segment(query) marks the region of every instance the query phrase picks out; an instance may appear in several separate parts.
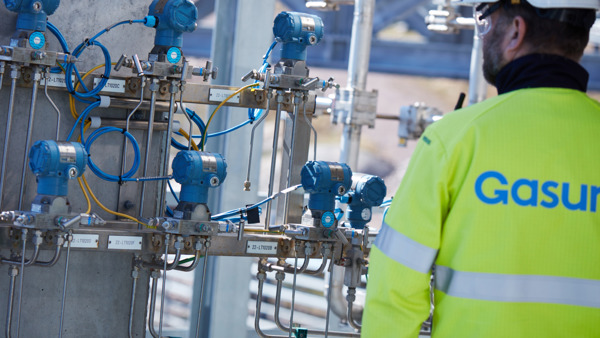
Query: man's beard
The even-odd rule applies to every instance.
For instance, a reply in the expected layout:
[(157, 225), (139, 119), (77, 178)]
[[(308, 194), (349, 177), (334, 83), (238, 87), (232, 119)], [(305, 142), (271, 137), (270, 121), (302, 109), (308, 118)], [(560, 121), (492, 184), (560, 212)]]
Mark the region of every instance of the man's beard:
[(497, 75), (506, 63), (503, 58), (501, 46), (503, 37), (503, 29), (498, 25), (490, 31), (488, 36), (484, 37), (483, 46), (483, 75), (487, 82), (495, 86)]

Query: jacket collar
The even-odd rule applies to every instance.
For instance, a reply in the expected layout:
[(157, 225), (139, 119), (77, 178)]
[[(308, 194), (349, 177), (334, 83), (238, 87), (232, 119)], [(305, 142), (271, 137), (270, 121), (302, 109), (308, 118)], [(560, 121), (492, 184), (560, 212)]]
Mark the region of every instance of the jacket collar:
[(562, 56), (547, 54), (530, 54), (512, 61), (502, 68), (497, 76), (495, 84), (499, 94), (501, 94), (520, 89), (546, 87), (574, 89), (579, 91), (586, 92), (589, 75), (587, 71), (578, 63)]

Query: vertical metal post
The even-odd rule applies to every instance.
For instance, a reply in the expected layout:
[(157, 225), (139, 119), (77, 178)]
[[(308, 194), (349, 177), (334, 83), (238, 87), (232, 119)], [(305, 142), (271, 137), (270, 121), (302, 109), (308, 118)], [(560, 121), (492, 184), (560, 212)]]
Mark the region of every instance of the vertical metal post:
[[(351, 40), (348, 70), (348, 89), (353, 90), (364, 91), (366, 88), (366, 81), (369, 67), (370, 49), (372, 37), (373, 20), (375, 0), (356, 0), (354, 10), (353, 26)], [(361, 134), (361, 126), (349, 124), (344, 126), (342, 137), (341, 146), (340, 162), (348, 164), (352, 168), (356, 168), (358, 161), (358, 152)], [(350, 115), (354, 114), (354, 103), (355, 97), (353, 94)]]
[(36, 104), (37, 100), (37, 94), (41, 73), (40, 69), (36, 65), (33, 69), (33, 84), (28, 123), (26, 138), (26, 142), (25, 146), (21, 180), (20, 186), (19, 201), (18, 210), (22, 210), (23, 197), (24, 193), (24, 189), (27, 170), (27, 165), (28, 153), (31, 143), (35, 113)]
[[(279, 138), (279, 132), (281, 121), (281, 113), (282, 111), (281, 106), (283, 99), (283, 90), (277, 90), (276, 95), (277, 107), (276, 109), (275, 124), (273, 140), (273, 147), (271, 160), (270, 167), (270, 171), (267, 196), (271, 196), (273, 194), (275, 181), (275, 173), (277, 157), (278, 146)], [(272, 202), (273, 201), (269, 200), (266, 205), (265, 230), (269, 228), (272, 209)]]
[[(372, 37), (373, 21), (375, 0), (355, 0), (354, 15), (349, 58), (348, 73), (348, 88), (354, 92), (365, 90), (369, 64), (371, 41)], [(358, 156), (360, 144), (361, 131), (362, 125), (345, 124), (342, 136), (341, 145), (340, 162), (348, 164), (353, 169), (357, 169), (358, 165)], [(328, 290), (328, 300), (333, 299), (334, 304), (330, 304), (335, 313), (341, 318), (345, 318), (347, 303), (343, 297), (342, 290), (344, 271), (342, 267), (334, 266), (330, 273), (330, 286)], [(353, 93), (351, 100), (350, 117), (354, 113), (356, 96)]]
[[(166, 176), (168, 173), (168, 168), (170, 161), (170, 155), (172, 128), (172, 124), (173, 116), (175, 108), (175, 94), (177, 90), (176, 81), (171, 81), (169, 88), (170, 92), (169, 109), (168, 124), (166, 133), (165, 138), (165, 142), (164, 146), (165, 152), (164, 165), (160, 174), (162, 176)], [(159, 209), (157, 212), (158, 216), (162, 215), (165, 211), (165, 206), (166, 182), (167, 181), (163, 180), (159, 183), (161, 188), (159, 194), (160, 198), (160, 202)], [(190, 138), (191, 140), (191, 133)]]
[(15, 98), (16, 82), (18, 75), (17, 66), (11, 64), (11, 86), (9, 99), (7, 119), (5, 133), (3, 154), (2, 157), (2, 164), (0, 178), (0, 210), (3, 210), (3, 205), (2, 201), (4, 196), (3, 192), (4, 190), (4, 182), (6, 175), (6, 165), (8, 154), (8, 148), (12, 126), (12, 117), (14, 110), (14, 102)]
[[(151, 96), (150, 109), (148, 119), (148, 126), (146, 142), (146, 149), (145, 156), (143, 173), (143, 177), (146, 177), (148, 173), (148, 169), (149, 159), (151, 147), (153, 128), (154, 118), (155, 113), (156, 93), (158, 89), (158, 81), (155, 77), (151, 77), (150, 84), (149, 88), (151, 92)], [(144, 206), (145, 192), (145, 181), (142, 181), (139, 216), (140, 218), (143, 217)]]

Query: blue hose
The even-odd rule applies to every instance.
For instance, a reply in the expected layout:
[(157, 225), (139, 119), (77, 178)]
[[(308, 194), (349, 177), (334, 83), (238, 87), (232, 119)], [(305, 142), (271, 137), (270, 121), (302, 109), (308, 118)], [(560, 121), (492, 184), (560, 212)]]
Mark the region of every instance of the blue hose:
[(64, 53), (70, 53), (66, 40), (58, 28), (49, 21), (47, 21), (47, 27), (50, 32), (56, 37), (63, 50)]
[[(100, 47), (103, 53), (105, 61), (105, 69), (100, 82), (97, 87), (90, 90), (85, 86), (77, 68), (76, 65), (72, 63), (67, 65), (66, 70), (65, 82), (68, 91), (76, 97), (83, 98), (96, 97), (105, 86), (110, 76), (111, 68), (111, 59), (110, 54), (107, 48), (99, 42), (91, 40), (89, 40), (77, 46), (72, 54), (78, 58), (88, 45), (89, 46), (95, 45)], [(74, 72), (83, 88), (85, 92), (77, 92), (75, 91), (72, 79), (73, 72)]]
[(82, 125), (81, 126), (81, 140), (82, 144), (84, 144), (84, 140), (83, 129), (84, 122), (89, 112), (100, 105), (100, 101), (96, 101), (89, 105), (79, 116), (67, 137), (66, 141), (69, 141), (73, 135), (74, 132), (77, 127), (78, 124)]
[[(122, 129), (114, 127), (104, 127), (96, 130), (90, 135), (85, 144), (85, 148), (89, 155), (88, 158), (88, 165), (94, 174), (95, 174), (102, 179), (113, 182), (128, 181), (136, 181), (139, 179), (131, 179), (138, 169), (140, 164), (140, 148), (135, 138), (128, 132)], [(98, 137), (109, 132), (116, 132), (123, 133), (129, 140), (132, 144), (134, 152), (134, 162), (129, 170), (121, 177), (105, 173), (101, 169), (96, 166), (91, 157), (90, 147)]]

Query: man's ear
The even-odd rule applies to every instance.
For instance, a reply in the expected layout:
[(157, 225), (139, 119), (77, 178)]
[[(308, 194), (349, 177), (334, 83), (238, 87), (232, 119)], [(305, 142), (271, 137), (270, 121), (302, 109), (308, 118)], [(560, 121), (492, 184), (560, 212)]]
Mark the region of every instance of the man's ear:
[(512, 20), (507, 27), (507, 31), (506, 38), (507, 39), (504, 51), (506, 59), (509, 61), (511, 61), (527, 53), (525, 41), (525, 35), (527, 30), (527, 26), (525, 20), (520, 16), (515, 16)]

